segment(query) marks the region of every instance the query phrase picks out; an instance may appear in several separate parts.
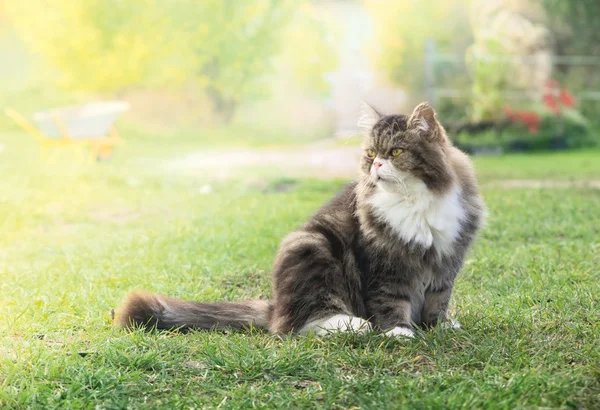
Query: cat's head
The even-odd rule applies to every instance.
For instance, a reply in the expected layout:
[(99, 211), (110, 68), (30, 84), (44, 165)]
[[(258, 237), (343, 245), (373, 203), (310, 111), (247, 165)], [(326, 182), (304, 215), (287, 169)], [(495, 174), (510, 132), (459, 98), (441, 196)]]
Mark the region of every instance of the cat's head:
[(364, 180), (391, 192), (400, 192), (410, 184), (423, 184), (432, 191), (443, 192), (452, 185), (452, 172), (446, 155), (450, 143), (430, 104), (425, 102), (418, 105), (410, 116), (402, 115), (383, 115), (364, 103), (363, 112), (358, 124), (364, 134), (363, 151), (360, 167)]

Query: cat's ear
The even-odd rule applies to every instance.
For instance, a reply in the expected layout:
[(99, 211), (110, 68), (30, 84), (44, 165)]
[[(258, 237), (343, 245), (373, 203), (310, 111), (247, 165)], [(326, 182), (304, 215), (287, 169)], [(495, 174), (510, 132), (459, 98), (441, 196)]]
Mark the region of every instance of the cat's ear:
[(361, 107), (361, 115), (358, 120), (357, 125), (361, 132), (365, 136), (369, 136), (374, 126), (379, 120), (382, 116), (377, 110), (370, 105), (365, 102), (362, 102)]
[(440, 129), (440, 125), (437, 120), (435, 111), (428, 102), (421, 102), (414, 110), (407, 123), (407, 129), (412, 129), (432, 139), (439, 138), (441, 134)]

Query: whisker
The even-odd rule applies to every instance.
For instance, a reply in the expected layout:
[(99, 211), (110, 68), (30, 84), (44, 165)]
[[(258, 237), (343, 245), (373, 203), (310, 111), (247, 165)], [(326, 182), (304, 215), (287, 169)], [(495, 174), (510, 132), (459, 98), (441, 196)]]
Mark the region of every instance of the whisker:
[(397, 185), (402, 188), (403, 192), (404, 195), (408, 197), (409, 195), (409, 191), (407, 186), (405, 182), (400, 176), (391, 174), (393, 175), (389, 175), (389, 178)]

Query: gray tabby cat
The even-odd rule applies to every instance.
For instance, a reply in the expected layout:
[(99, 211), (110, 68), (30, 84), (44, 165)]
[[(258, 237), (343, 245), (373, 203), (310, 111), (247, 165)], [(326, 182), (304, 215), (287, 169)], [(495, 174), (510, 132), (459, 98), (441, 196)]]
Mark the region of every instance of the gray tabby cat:
[(325, 334), (334, 331), (375, 329), (390, 335), (413, 337), (413, 326), (432, 326), (441, 321), (457, 327), (458, 323), (449, 318), (447, 311), (454, 283), (468, 249), (482, 223), (485, 210), (471, 163), (461, 151), (453, 147), (430, 105), (422, 102), (410, 116), (400, 115), (383, 116), (368, 106), (359, 123), (365, 134), (359, 180), (347, 186), (304, 225), (283, 240), (274, 263), (272, 276), (273, 298), (270, 302), (257, 300), (238, 303), (206, 303), (187, 301), (140, 292), (130, 294), (120, 312), (117, 323), (123, 327), (170, 328), (240, 328), (252, 325), (269, 329), (273, 333)]

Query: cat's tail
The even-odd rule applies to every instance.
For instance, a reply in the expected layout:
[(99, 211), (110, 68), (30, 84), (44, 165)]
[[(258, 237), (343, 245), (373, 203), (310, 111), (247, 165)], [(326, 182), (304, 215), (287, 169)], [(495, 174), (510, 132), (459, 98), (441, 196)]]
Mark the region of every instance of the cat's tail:
[(271, 306), (268, 301), (260, 300), (253, 300), (236, 303), (223, 302), (215, 303), (206, 303), (183, 300), (165, 296), (153, 294), (141, 291), (137, 291), (129, 294), (121, 308), (117, 312), (115, 323), (119, 326), (127, 328), (141, 327), (147, 329), (188, 329), (192, 328), (201, 329), (242, 328), (251, 326), (263, 328), (268, 328)]

